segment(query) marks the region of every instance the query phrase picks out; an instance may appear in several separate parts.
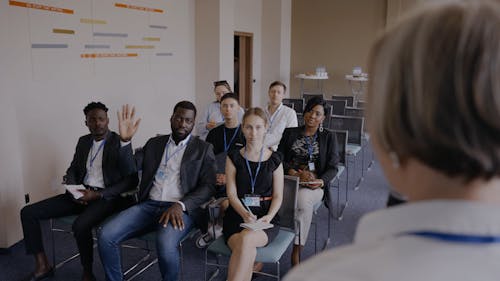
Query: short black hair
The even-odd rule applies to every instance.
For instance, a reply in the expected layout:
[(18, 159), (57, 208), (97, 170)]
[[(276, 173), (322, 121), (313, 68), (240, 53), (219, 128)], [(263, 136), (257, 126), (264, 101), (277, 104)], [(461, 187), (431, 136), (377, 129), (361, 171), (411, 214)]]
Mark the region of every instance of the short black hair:
[(220, 102), (221, 104), (223, 100), (230, 98), (235, 99), (238, 103), (239, 105), (239, 95), (235, 93), (232, 92), (224, 94), (220, 100)]
[(175, 113), (177, 109), (177, 108), (181, 108), (191, 110), (195, 111), (194, 112), (195, 118), (197, 113), (197, 112), (196, 108), (192, 102), (188, 101), (179, 101), (174, 107), (174, 108), (173, 112)]
[(107, 114), (108, 110), (108, 109), (103, 103), (99, 102), (92, 102), (88, 104), (87, 105), (83, 110), (85, 117), (91, 111), (95, 109), (100, 109), (106, 112)]
[(323, 107), (325, 116), (328, 116), (329, 110), (329, 108), (324, 100), (321, 96), (316, 96), (309, 99), (309, 100), (306, 105), (304, 111), (304, 113), (310, 112), (315, 106), (319, 105)]

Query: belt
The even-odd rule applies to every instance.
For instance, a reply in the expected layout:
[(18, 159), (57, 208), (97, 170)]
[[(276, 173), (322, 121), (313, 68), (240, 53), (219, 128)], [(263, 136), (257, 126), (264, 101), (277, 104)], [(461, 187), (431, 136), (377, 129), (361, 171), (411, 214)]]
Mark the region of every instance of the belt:
[(260, 197), (260, 201), (268, 201), (273, 199), (273, 197), (271, 196), (267, 196), (269, 197)]

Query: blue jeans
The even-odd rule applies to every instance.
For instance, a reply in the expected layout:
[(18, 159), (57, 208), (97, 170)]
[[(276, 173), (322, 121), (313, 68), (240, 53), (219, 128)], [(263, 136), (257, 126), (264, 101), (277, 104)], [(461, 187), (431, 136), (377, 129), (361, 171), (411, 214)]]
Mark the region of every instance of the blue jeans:
[(170, 222), (165, 228), (158, 223), (161, 214), (171, 206), (177, 203), (148, 200), (125, 210), (120, 213), (114, 218), (103, 226), (99, 236), (98, 243), (99, 252), (106, 276), (107, 281), (114, 281), (123, 280), (121, 264), (120, 244), (124, 241), (150, 231), (157, 231), (157, 254), (163, 281), (177, 281), (179, 273), (179, 259), (178, 244), (183, 237), (188, 234), (193, 226), (193, 219), (184, 212), (183, 219), (185, 226), (184, 231), (174, 229)]

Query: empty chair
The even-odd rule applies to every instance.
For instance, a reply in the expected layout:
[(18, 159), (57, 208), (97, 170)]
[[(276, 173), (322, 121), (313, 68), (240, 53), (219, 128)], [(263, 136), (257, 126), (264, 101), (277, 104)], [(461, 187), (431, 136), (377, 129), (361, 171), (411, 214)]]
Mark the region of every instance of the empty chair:
[(364, 117), (364, 109), (353, 107), (346, 107), (344, 113), (344, 115), (348, 116), (357, 117)]
[(366, 102), (361, 100), (358, 100), (356, 104), (357, 109), (358, 108), (362, 108), (361, 109), (365, 108), (365, 106)]
[(304, 103), (304, 99), (302, 98), (286, 98), (282, 100), (283, 104), (288, 106), (295, 110), (296, 113), (303, 113)]
[(310, 99), (314, 97), (318, 97), (318, 96), (322, 98), (323, 99), (324, 99), (324, 95), (321, 93), (310, 93), (304, 92), (302, 95), (304, 102), (304, 104), (308, 104), (307, 103)]
[[(330, 116), (330, 129), (335, 130), (344, 130), (348, 131), (347, 147), (346, 154), (353, 158), (354, 165), (356, 165), (355, 157), (362, 151), (362, 140), (364, 124), (364, 118), (362, 117), (341, 116), (335, 115)], [(363, 179), (364, 174), (363, 169), (364, 163), (361, 163), (361, 174), (358, 180), (355, 185), (355, 190), (358, 189), (360, 184)], [(361, 161), (364, 162), (364, 157), (361, 157)]]
[(331, 115), (345, 115), (345, 109), (347, 105), (347, 101), (345, 100), (330, 100), (326, 99), (325, 101), (327, 105), (332, 106)]
[(332, 100), (345, 100), (346, 102), (346, 106), (353, 107), (354, 105), (354, 96), (348, 96), (332, 95)]

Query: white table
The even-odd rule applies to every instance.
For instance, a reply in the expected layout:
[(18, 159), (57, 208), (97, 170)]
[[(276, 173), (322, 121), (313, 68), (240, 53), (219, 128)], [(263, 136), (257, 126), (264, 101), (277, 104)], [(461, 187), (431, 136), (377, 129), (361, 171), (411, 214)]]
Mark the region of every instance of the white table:
[(354, 97), (354, 104), (356, 105), (358, 100), (363, 96), (366, 82), (368, 82), (369, 78), (368, 80), (367, 74), (363, 74), (359, 76), (355, 76), (351, 74), (352, 75), (345, 75), (345, 79), (348, 81), (351, 88), (352, 93)]
[(323, 76), (313, 75), (299, 74), (294, 77), (300, 79), (300, 95), (302, 96), (304, 92), (304, 80), (316, 80), (317, 82), (317, 89), (320, 90), (321, 93), (323, 93), (323, 81), (329, 79), (328, 75)]

